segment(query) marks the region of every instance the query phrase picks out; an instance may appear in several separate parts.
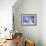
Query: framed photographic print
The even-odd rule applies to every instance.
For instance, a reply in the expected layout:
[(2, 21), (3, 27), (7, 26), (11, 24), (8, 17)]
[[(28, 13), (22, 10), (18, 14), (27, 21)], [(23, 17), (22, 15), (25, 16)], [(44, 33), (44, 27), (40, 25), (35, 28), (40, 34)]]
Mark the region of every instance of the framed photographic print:
[(33, 26), (37, 25), (37, 14), (21, 14), (21, 24), (27, 26)]

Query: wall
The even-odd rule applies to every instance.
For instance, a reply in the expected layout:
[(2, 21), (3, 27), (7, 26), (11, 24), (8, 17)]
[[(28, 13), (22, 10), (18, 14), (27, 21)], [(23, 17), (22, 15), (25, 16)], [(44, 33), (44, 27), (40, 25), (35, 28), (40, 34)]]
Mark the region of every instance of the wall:
[(46, 46), (46, 0), (42, 0), (41, 3), (41, 34), (42, 46)]
[[(40, 14), (41, 16), (40, 10), (41, 12), (41, 1), (39, 0), (24, 0), (20, 3), (21, 4), (17, 6), (19, 7), (14, 7), (13, 9), (14, 19), (15, 21), (14, 22), (15, 26), (15, 30), (18, 30), (18, 32), (22, 32), (24, 37), (25, 38), (29, 39), (34, 40), (34, 41), (36, 45), (37, 46), (41, 46), (41, 24), (40, 26), (41, 22), (40, 16), (41, 18)], [(21, 23), (21, 14), (37, 14), (37, 25), (35, 26), (22, 26)], [(14, 6), (15, 6), (15, 5), (14, 4)]]
[(12, 8), (13, 4), (17, 1), (15, 0), (0, 0), (0, 27), (6, 27), (10, 29), (12, 29)]

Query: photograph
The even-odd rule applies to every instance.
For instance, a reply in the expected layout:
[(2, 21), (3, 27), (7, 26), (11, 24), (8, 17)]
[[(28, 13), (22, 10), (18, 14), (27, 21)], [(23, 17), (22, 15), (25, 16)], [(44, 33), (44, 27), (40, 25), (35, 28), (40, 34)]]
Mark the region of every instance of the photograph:
[(37, 18), (36, 14), (22, 14), (21, 19), (22, 26), (23, 25), (29, 25), (30, 26), (37, 25)]
[(0, 0), (0, 46), (46, 46), (46, 0)]

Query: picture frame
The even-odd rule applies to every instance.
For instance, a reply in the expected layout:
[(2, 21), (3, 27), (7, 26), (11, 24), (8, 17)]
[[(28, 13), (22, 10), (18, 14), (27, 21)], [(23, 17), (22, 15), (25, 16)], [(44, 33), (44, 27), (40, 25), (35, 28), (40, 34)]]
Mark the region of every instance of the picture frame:
[(21, 14), (21, 25), (26, 26), (36, 26), (37, 24), (37, 14)]

